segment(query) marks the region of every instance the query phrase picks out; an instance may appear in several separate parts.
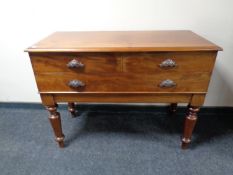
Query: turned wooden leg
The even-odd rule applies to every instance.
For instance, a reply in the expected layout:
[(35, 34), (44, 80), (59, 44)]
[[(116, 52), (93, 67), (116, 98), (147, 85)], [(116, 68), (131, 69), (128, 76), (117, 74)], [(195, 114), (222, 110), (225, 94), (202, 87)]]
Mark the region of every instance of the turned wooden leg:
[(74, 118), (75, 117), (77, 117), (77, 112), (75, 108), (75, 103), (73, 102), (69, 102), (68, 105), (68, 111), (72, 114), (70, 115)]
[(182, 149), (186, 149), (191, 141), (191, 139), (192, 133), (196, 123), (197, 119), (197, 112), (199, 111), (199, 107), (196, 107), (188, 105), (188, 110), (185, 121), (184, 126), (184, 131), (182, 141)]
[(170, 112), (171, 114), (175, 114), (177, 110), (177, 103), (171, 103), (170, 106)]
[(56, 105), (54, 106), (48, 106), (46, 107), (47, 109), (50, 113), (49, 119), (55, 135), (55, 139), (58, 143), (61, 148), (65, 147), (64, 146), (64, 135), (62, 131), (61, 121), (60, 117), (60, 113), (56, 111), (58, 110), (57, 109)]

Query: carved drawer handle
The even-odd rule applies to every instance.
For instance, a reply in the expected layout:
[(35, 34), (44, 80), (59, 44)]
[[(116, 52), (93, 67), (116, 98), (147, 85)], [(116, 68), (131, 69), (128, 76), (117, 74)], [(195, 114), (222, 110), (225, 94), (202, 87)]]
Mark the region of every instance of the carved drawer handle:
[(68, 68), (75, 68), (84, 67), (84, 64), (80, 62), (75, 59), (71, 60), (67, 65)]
[(167, 59), (165, 60), (160, 64), (158, 65), (162, 68), (175, 68), (177, 65), (175, 61), (171, 59)]
[(79, 80), (71, 80), (70, 82), (69, 80), (68, 86), (70, 86), (72, 88), (84, 87), (85, 85), (86, 84)]
[(173, 81), (169, 79), (163, 81), (158, 85), (162, 88), (169, 88), (177, 86), (175, 85), (177, 84)]

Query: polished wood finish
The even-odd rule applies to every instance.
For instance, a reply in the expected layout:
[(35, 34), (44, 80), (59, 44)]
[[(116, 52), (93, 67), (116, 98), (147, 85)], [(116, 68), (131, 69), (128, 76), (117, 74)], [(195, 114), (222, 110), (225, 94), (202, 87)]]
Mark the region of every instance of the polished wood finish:
[(54, 96), (51, 94), (40, 94), (41, 99), (44, 106), (56, 106), (57, 105), (55, 99), (54, 101)]
[(171, 103), (170, 106), (170, 112), (171, 114), (175, 114), (177, 110), (177, 103)]
[(163, 93), (165, 94), (147, 93), (85, 93), (87, 94), (81, 93), (55, 93), (53, 94), (55, 101), (60, 102), (72, 102), (77, 100), (78, 98), (78, 102), (89, 102), (110, 103), (177, 103), (175, 102), (184, 103), (188, 103), (191, 99), (191, 98), (190, 94), (171, 94)]
[(56, 32), (39, 42), (33, 45), (24, 51), (31, 52), (126, 52), (161, 51), (210, 51), (223, 50), (220, 47), (212, 43), (192, 32), (183, 30), (183, 31), (124, 31), (121, 32), (117, 31), (109, 32), (111, 31), (97, 32)]
[(188, 108), (188, 112), (185, 120), (184, 129), (184, 133), (182, 139), (182, 148), (185, 149), (186, 149), (191, 141), (191, 139), (192, 133), (196, 123), (197, 119), (197, 112), (199, 111), (199, 107), (190, 106), (189, 104)]
[[(216, 56), (216, 52), (151, 52), (145, 52), (141, 53), (135, 52), (137, 53), (130, 53), (122, 54), (123, 58), (123, 72), (137, 73), (142, 74), (154, 74), (163, 73), (180, 74), (182, 75), (187, 73), (200, 72), (206, 72), (210, 73), (212, 71), (215, 61)], [(176, 63), (176, 67), (165, 69), (167, 68), (162, 68), (159, 66), (162, 62), (166, 60), (167, 59), (171, 59)]]
[[(138, 73), (142, 74), (147, 73), (152, 73), (165, 72), (164, 68), (159, 67), (160, 63), (168, 58), (174, 60), (177, 64), (177, 67), (165, 70), (172, 73), (180, 73), (197, 71), (206, 72), (211, 72), (215, 62), (216, 52), (145, 52), (141, 53), (137, 52), (135, 53), (48, 53), (30, 53), (31, 60), (34, 71), (39, 74), (44, 73), (54, 73), (58, 72), (73, 73), (75, 74), (80, 73), (112, 73), (123, 72)], [(84, 67), (80, 68), (68, 68), (67, 65), (73, 59), (77, 60), (84, 64)]]
[(56, 106), (48, 106), (46, 107), (47, 109), (50, 113), (49, 119), (55, 135), (55, 139), (58, 143), (61, 148), (65, 147), (64, 146), (64, 135), (62, 131), (61, 121), (60, 117), (60, 113), (58, 112), (57, 111)]
[[(189, 53), (185, 52), (159, 53), (147, 53), (125, 53), (121, 54), (113, 53), (81, 53), (64, 54), (54, 53), (47, 54), (41, 53), (31, 53), (31, 58), (38, 86), (40, 92), (53, 91), (57, 91), (98, 92), (123, 92), (125, 91), (132, 92), (194, 92), (199, 93), (207, 91), (210, 76), (215, 62), (216, 52), (195, 52)], [(177, 67), (169, 69), (160, 68), (159, 64), (167, 58), (172, 58), (177, 63)], [(162, 81), (167, 79), (171, 79), (177, 83), (177, 86), (173, 88), (161, 88), (158, 86)], [(67, 67), (67, 63), (74, 58), (86, 65), (82, 68), (75, 68), (71, 69)], [(81, 88), (70, 88), (68, 85), (69, 81), (79, 79), (87, 85)]]
[[(120, 72), (121, 70), (121, 58), (119, 54), (115, 53), (30, 53), (30, 56), (34, 72), (39, 74), (44, 73), (60, 73), (62, 72), (67, 73), (67, 72), (76, 74), (79, 73), (92, 73), (94, 74), (99, 73)], [(68, 68), (67, 64), (74, 59), (84, 64), (84, 67), (72, 68)]]
[(139, 31), (137, 32), (57, 32), (36, 44), (26, 49), (30, 57), (39, 92), (43, 103), (51, 113), (50, 120), (52, 126), (57, 140), (60, 146), (64, 146), (64, 137), (61, 126), (60, 114), (56, 111), (57, 103), (64, 102), (68, 102), (68, 109), (73, 117), (76, 113), (75, 106), (75, 102), (121, 103), (171, 103), (170, 109), (173, 114), (176, 111), (177, 103), (186, 103), (190, 104), (189, 111), (185, 120), (183, 137), (182, 142), (182, 148), (186, 148), (190, 142), (192, 133), (196, 123), (198, 107), (203, 105), (208, 86), (218, 51), (223, 49), (190, 31)]
[(74, 102), (68, 102), (68, 110), (71, 114), (72, 118), (73, 118), (77, 117), (77, 113), (76, 109), (75, 104)]
[(205, 94), (193, 94), (191, 99), (190, 104), (192, 106), (202, 106), (204, 103), (205, 98)]
[[(196, 72), (179, 75), (165, 72), (163, 73), (142, 75), (140, 74), (131, 74), (127, 73), (111, 74), (112, 73), (104, 74), (79, 74), (75, 75), (69, 74), (60, 74), (56, 75), (52, 74), (46, 74), (36, 75), (37, 84), (40, 92), (52, 92), (50, 91), (59, 92), (102, 92), (100, 93), (107, 92), (167, 92), (171, 93), (176, 92), (187, 92), (206, 93), (210, 77), (210, 73), (200, 72)], [(161, 88), (158, 84), (167, 79), (172, 79), (176, 84), (176, 86), (169, 88)], [(73, 88), (68, 85), (71, 80), (79, 80), (86, 84), (84, 87)]]

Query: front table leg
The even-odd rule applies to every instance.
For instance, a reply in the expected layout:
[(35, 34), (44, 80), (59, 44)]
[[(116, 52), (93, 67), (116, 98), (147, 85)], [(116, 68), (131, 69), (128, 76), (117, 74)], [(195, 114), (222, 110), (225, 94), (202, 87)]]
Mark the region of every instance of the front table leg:
[(47, 109), (50, 113), (49, 119), (55, 135), (55, 140), (58, 142), (59, 146), (59, 147), (63, 148), (64, 146), (64, 135), (62, 131), (61, 121), (60, 117), (60, 113), (58, 112), (57, 111), (57, 107), (55, 106), (48, 106), (46, 107)]
[(197, 119), (197, 112), (199, 111), (199, 107), (190, 106), (189, 104), (188, 109), (188, 113), (187, 113), (184, 125), (184, 131), (182, 141), (182, 149), (186, 149), (191, 141), (191, 139), (192, 133), (196, 123)]

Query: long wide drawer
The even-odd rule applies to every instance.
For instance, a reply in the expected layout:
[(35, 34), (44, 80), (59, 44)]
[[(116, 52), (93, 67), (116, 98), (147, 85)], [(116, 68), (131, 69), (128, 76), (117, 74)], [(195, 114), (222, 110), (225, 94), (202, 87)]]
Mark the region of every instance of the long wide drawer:
[(77, 75), (65, 73), (55, 74), (37, 74), (36, 77), (38, 87), (40, 92), (104, 92), (206, 92), (207, 90), (210, 77), (210, 73), (206, 72), (196, 72), (184, 74), (173, 74), (165, 72), (163, 73), (159, 73), (155, 75), (151, 74), (145, 75), (126, 73), (110, 74), (77, 74)]

